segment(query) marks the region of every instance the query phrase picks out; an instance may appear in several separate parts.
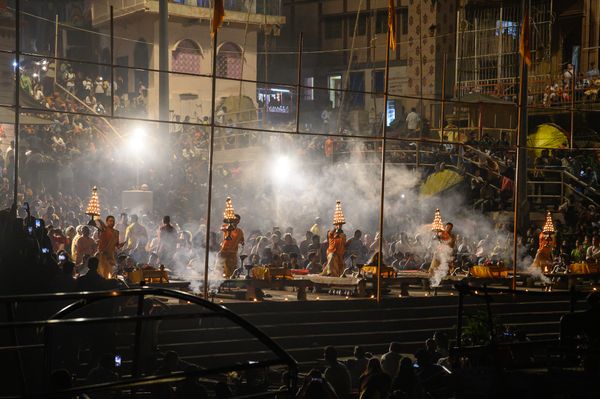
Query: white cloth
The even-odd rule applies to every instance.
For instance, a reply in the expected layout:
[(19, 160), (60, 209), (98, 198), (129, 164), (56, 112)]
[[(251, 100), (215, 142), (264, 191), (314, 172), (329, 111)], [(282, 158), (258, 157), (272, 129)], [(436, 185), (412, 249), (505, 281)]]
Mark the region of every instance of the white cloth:
[(419, 116), (416, 112), (412, 111), (407, 115), (406, 121), (408, 130), (416, 130), (418, 127), (421, 120)]

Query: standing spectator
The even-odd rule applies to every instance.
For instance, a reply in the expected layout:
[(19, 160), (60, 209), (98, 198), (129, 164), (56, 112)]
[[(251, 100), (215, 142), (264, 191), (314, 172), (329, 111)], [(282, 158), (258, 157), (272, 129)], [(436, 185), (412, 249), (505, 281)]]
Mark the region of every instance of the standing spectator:
[(407, 115), (406, 120), (406, 125), (409, 135), (409, 137), (415, 137), (412, 135), (416, 134), (417, 131), (421, 122), (421, 119), (419, 115), (416, 111), (415, 107), (411, 108), (411, 112)]
[(337, 350), (332, 346), (326, 346), (324, 353), (325, 361), (327, 362), (328, 366), (324, 374), (325, 380), (331, 384), (339, 399), (348, 399), (351, 388), (351, 377), (349, 372), (345, 365), (339, 362), (337, 358)]
[(575, 75), (574, 67), (572, 63), (568, 63), (565, 71), (563, 74), (564, 81), (565, 87), (569, 86), (570, 88), (570, 85)]
[(169, 265), (172, 263), (173, 258), (176, 248), (178, 237), (177, 232), (170, 222), (170, 216), (164, 216), (162, 222), (164, 223), (159, 227), (158, 234), (158, 255), (161, 263)]
[(325, 133), (329, 133), (330, 127), (331, 110), (331, 106), (329, 103), (322, 112), (321, 114), (321, 118), (323, 127), (323, 132)]
[(88, 226), (81, 226), (81, 236), (76, 236), (73, 241), (71, 247), (72, 257), (74, 261), (77, 266), (81, 265), (85, 256), (92, 256), (96, 251), (97, 247), (96, 243), (90, 236), (90, 231)]

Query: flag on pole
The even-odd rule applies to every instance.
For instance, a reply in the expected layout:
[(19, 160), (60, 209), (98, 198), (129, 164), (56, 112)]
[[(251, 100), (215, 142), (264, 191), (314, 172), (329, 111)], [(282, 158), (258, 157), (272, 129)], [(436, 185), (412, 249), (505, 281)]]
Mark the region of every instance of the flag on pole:
[(519, 52), (523, 58), (526, 65), (530, 65), (531, 63), (530, 33), (530, 24), (528, 12), (526, 9), (524, 16), (521, 28), (520, 37)]
[(214, 37), (215, 33), (216, 33), (223, 22), (225, 14), (224, 8), (224, 4), (223, 0), (214, 0), (213, 7), (213, 14), (211, 30), (211, 37)]
[(392, 50), (395, 50), (397, 45), (396, 40), (396, 19), (395, 4), (395, 0), (388, 0), (388, 30), (390, 39), (388, 45)]

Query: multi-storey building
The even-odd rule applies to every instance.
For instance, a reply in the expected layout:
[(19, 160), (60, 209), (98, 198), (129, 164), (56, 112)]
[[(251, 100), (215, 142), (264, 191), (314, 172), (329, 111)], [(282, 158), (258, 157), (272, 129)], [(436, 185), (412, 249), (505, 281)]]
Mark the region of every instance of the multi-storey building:
[[(335, 109), (347, 108), (355, 121), (366, 121), (369, 110), (381, 113), (385, 108), (383, 102), (384, 79), (388, 23), (388, 0), (353, 0), (319, 1), (293, 0), (285, 4), (284, 10), (287, 20), (281, 34), (285, 43), (295, 43), (301, 31), (304, 35), (303, 84), (332, 90), (317, 90), (304, 93), (304, 109), (313, 107), (317, 111), (329, 105)], [(397, 49), (390, 53), (389, 86), (388, 120), (395, 119), (402, 120), (411, 107), (416, 107), (432, 121), (437, 121), (439, 101), (420, 101), (421, 97), (427, 99), (442, 97), (443, 59), (453, 60), (455, 51), (455, 1), (445, 0), (397, 0), (395, 6)], [(454, 73), (453, 62), (447, 62), (446, 75), (447, 96), (451, 96)], [(332, 89), (345, 89), (367, 93), (337, 93)]]
[[(169, 19), (168, 26), (170, 112), (179, 115), (189, 115), (194, 121), (211, 113), (211, 78), (190, 76), (194, 74), (210, 75), (212, 66), (212, 45), (210, 31), (210, 23), (212, 15), (212, 3), (207, 0), (181, 0), (168, 2)], [(140, 84), (148, 88), (148, 102), (149, 116), (158, 117), (158, 87), (159, 73), (134, 68), (159, 69), (159, 0), (95, 0), (90, 2), (92, 26), (102, 33), (107, 33), (110, 22), (110, 6), (113, 5), (114, 27), (114, 61), (116, 65), (135, 69), (116, 68), (115, 74), (122, 74), (129, 92), (135, 92)], [(252, 83), (241, 83), (230, 79), (257, 80), (257, 43), (260, 32), (284, 24), (285, 18), (281, 16), (279, 2), (247, 1), (225, 1), (225, 16), (224, 23), (218, 34), (217, 55), (217, 76), (222, 79), (217, 80), (216, 95), (217, 101), (234, 96), (241, 96), (256, 106), (256, 85)], [(103, 35), (99, 41), (102, 62), (110, 63), (110, 35)]]

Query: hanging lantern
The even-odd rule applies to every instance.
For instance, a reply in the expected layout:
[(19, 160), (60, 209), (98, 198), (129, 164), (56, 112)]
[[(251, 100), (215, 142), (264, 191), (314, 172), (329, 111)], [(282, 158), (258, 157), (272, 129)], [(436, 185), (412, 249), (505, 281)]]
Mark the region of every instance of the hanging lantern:
[(236, 220), (235, 212), (233, 207), (231, 198), (227, 196), (225, 209), (224, 214), (224, 218), (223, 222), (227, 224), (225, 240), (232, 240), (231, 233), (235, 228), (233, 224)]
[(432, 225), (432, 231), (436, 231), (437, 232), (442, 231), (444, 230), (444, 226), (442, 220), (441, 214), (439, 209), (435, 209), (434, 219)]
[(548, 211), (546, 216), (546, 220), (544, 225), (543, 228), (543, 232), (546, 233), (550, 234), (555, 233), (555, 229), (552, 217), (552, 213), (549, 211)]
[(334, 210), (333, 224), (339, 227), (341, 227), (341, 225), (346, 224), (345, 219), (341, 206), (341, 201), (337, 199), (336, 203), (335, 212)]

